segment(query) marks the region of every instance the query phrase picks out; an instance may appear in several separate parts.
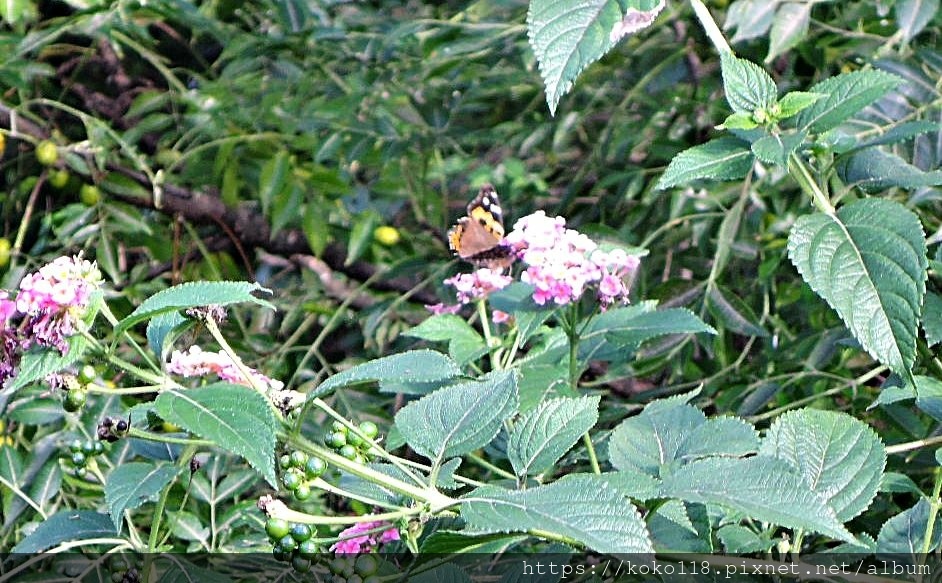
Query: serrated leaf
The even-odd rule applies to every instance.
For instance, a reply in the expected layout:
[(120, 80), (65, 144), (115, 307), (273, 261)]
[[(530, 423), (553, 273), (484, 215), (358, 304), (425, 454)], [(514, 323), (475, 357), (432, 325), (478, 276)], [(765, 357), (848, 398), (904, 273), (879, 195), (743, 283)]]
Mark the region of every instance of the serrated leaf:
[(61, 399), (41, 398), (32, 395), (11, 404), (7, 414), (9, 419), (25, 425), (46, 425), (57, 422), (66, 415)]
[(520, 535), (509, 535), (501, 533), (476, 536), (468, 535), (460, 532), (438, 531), (424, 538), (420, 547), (420, 553), (431, 555), (450, 555), (456, 553), (476, 553), (492, 555), (502, 551), (511, 546), (523, 541), (527, 537)]
[(792, 117), (825, 96), (822, 94), (809, 92), (793, 91), (784, 95), (778, 102), (778, 112), (775, 118), (782, 120)]
[(623, 496), (596, 476), (572, 475), (551, 484), (520, 491), (505, 490), (491, 485), (478, 488), (462, 498), (461, 514), (468, 526), (468, 531), (482, 533), (544, 531), (570, 538), (597, 552), (606, 553), (654, 553), (643, 521), (634, 506), (626, 502)]
[(705, 298), (707, 307), (710, 312), (727, 330), (744, 336), (767, 337), (769, 333), (756, 323), (756, 317), (752, 309), (734, 294), (730, 291), (718, 285), (710, 286)]
[(735, 137), (724, 136), (701, 145), (682, 151), (673, 158), (655, 187), (661, 190), (700, 179), (731, 180), (744, 177), (752, 167), (754, 158), (748, 143)]
[(863, 148), (880, 145), (893, 144), (907, 140), (926, 133), (942, 131), (942, 124), (923, 120), (914, 121), (901, 123), (890, 128), (884, 133), (877, 135), (858, 144), (857, 148)]
[[(920, 498), (916, 505), (900, 513), (886, 521), (878, 533), (876, 551), (877, 555), (885, 554), (900, 555), (923, 556), (930, 515), (930, 505), (926, 498)], [(928, 551), (932, 552), (937, 548), (942, 540), (942, 521), (937, 514)]]
[(913, 494), (920, 498), (925, 495), (916, 483), (910, 477), (900, 473), (894, 472), (884, 472), (880, 486), (880, 492), (893, 493), (904, 493)]
[(333, 375), (309, 394), (309, 399), (322, 396), (337, 388), (349, 385), (379, 382), (381, 386), (384, 382), (407, 383), (431, 383), (451, 379), (460, 376), (462, 372), (455, 362), (442, 353), (430, 350), (416, 350), (376, 359)]
[(41, 507), (49, 500), (59, 493), (61, 487), (62, 477), (62, 471), (58, 459), (54, 458), (50, 458), (41, 468), (30, 482), (27, 493), (31, 500)]
[(854, 537), (837, 518), (833, 510), (815, 493), (809, 490), (803, 479), (785, 462), (765, 455), (741, 459), (729, 458), (709, 458), (684, 465), (663, 479), (662, 492), (666, 496), (679, 498), (686, 501), (720, 505), (734, 510), (754, 519), (796, 529), (803, 529), (816, 532), (847, 542), (855, 542)]
[(734, 112), (743, 113), (751, 113), (758, 110), (767, 110), (776, 102), (777, 94), (777, 89), (773, 79), (762, 67), (745, 59), (735, 57), (731, 53), (725, 52), (721, 55), (721, 65), (726, 99)]
[[(172, 339), (184, 330), (195, 324), (193, 320), (185, 317), (176, 311), (159, 314), (152, 318), (148, 323), (146, 330), (146, 335), (148, 344), (152, 351), (163, 360), (166, 348), (169, 352), (169, 347), (172, 343)], [(170, 337), (171, 342), (165, 342)]]
[(894, 187), (909, 189), (942, 185), (942, 171), (936, 170), (926, 172), (908, 163), (897, 155), (883, 151), (877, 148), (865, 148), (842, 158), (836, 166), (839, 175), (844, 182), (851, 186), (856, 186), (865, 192), (876, 193)]
[(274, 456), (277, 422), (270, 403), (258, 392), (242, 385), (219, 382), (201, 388), (185, 390), (171, 390), (161, 393), (154, 402), (155, 408), (163, 419), (179, 426), (196, 435), (213, 441), (220, 447), (245, 458), (272, 486), (276, 487)]
[(904, 43), (908, 43), (926, 27), (939, 9), (939, 0), (897, 0), (894, 7), (896, 19)]
[(508, 439), (507, 456), (517, 475), (522, 476), (538, 474), (550, 468), (597, 422), (600, 396), (577, 398), (559, 398), (545, 401), (516, 421)]
[(452, 314), (442, 314), (429, 317), (417, 326), (405, 332), (404, 335), (436, 342), (448, 342), (450, 356), (461, 366), (486, 353), (487, 347), (482, 336), (464, 319)]
[(87, 340), (82, 335), (76, 335), (67, 339), (69, 350), (64, 356), (56, 348), (32, 348), (23, 355), (17, 368), (17, 375), (9, 380), (4, 388), (13, 392), (32, 383), (43, 379), (49, 375), (59, 371), (81, 360), (89, 345)]
[(813, 86), (809, 91), (822, 94), (826, 96), (804, 110), (795, 119), (796, 127), (813, 133), (821, 133), (836, 127), (865, 107), (879, 99), (902, 82), (899, 77), (879, 70), (862, 70), (831, 77)]
[(913, 386), (915, 390), (916, 404), (918, 408), (938, 421), (942, 421), (942, 382), (934, 378), (921, 375), (916, 375), (913, 380)]
[(653, 301), (629, 306), (611, 309), (597, 316), (589, 323), (580, 340), (579, 355), (581, 359), (609, 360), (614, 359), (622, 360), (629, 356), (626, 352), (638, 348), (644, 341), (670, 334), (715, 333), (714, 329), (706, 324), (690, 311), (683, 308), (673, 308), (655, 311)]
[(758, 124), (755, 120), (751, 112), (734, 112), (728, 116), (721, 125), (717, 126), (717, 129), (728, 129), (751, 130), (757, 128)]
[(730, 5), (724, 25), (724, 29), (728, 30), (734, 28), (737, 30), (729, 42), (735, 43), (765, 35), (773, 23), (775, 11), (779, 4), (778, 0), (737, 0)]
[(434, 461), (465, 454), (488, 444), (497, 434), (505, 419), (516, 412), (518, 405), (516, 372), (504, 370), (490, 373), (478, 381), (463, 383), (436, 391), (402, 408), (395, 416), (395, 424), (406, 441), (416, 452)]
[(606, 472), (599, 475), (606, 483), (627, 498), (632, 498), (643, 501), (660, 497), (660, 480), (649, 475), (632, 469), (627, 469), (614, 472)]
[(153, 464), (144, 462), (132, 462), (119, 465), (109, 474), (105, 489), (105, 498), (108, 505), (115, 530), (120, 532), (125, 510), (134, 509), (156, 496), (176, 475), (179, 471), (174, 466)]
[(763, 163), (786, 167), (789, 156), (797, 150), (802, 144), (806, 136), (803, 131), (797, 133), (793, 133), (773, 135), (767, 135), (754, 142), (751, 147), (753, 154)]
[(114, 537), (117, 533), (108, 515), (88, 510), (63, 510), (47, 518), (30, 534), (11, 549), (12, 553), (32, 554), (41, 552), (51, 548), (63, 542), (86, 539), (105, 537)]
[(759, 454), (781, 459), (797, 469), (810, 489), (821, 497), (833, 509), (840, 522), (847, 522), (865, 510), (877, 494), (886, 460), (886, 452), (880, 439), (868, 425), (844, 413), (812, 409), (803, 409), (786, 413), (774, 422), (762, 442)]
[(922, 325), (925, 332), (927, 342), (930, 348), (942, 341), (942, 296), (928, 291), (925, 297), (925, 304), (923, 312), (923, 320)]
[(601, 58), (613, 45), (609, 34), (621, 22), (622, 12), (618, 0), (582, 0), (576, 3), (565, 0), (531, 0), (527, 16), (528, 37), (538, 63), (546, 91), (546, 98), (551, 114), (555, 114), (559, 99), (570, 90), (575, 79), (585, 67)]
[(796, 221), (788, 240), (789, 256), (806, 282), (837, 311), (854, 336), (869, 354), (902, 376), (908, 376), (915, 359), (916, 339), (927, 274), (927, 251), (921, 224), (916, 215), (901, 205), (888, 200), (864, 199), (844, 206), (834, 215), (819, 213), (802, 216)]
[(794, 3), (786, 2), (780, 6), (775, 15), (770, 32), (770, 43), (769, 50), (764, 62), (769, 64), (778, 56), (786, 52), (795, 46), (805, 38), (809, 27), (812, 3)]
[(138, 323), (162, 314), (190, 308), (211, 305), (227, 305), (247, 302), (274, 309), (274, 305), (265, 300), (256, 297), (251, 293), (258, 291), (269, 293), (272, 292), (256, 283), (227, 281), (207, 282), (209, 281), (183, 283), (158, 292), (143, 302), (129, 315), (120, 321), (115, 328), (115, 338), (120, 337), (122, 333)]

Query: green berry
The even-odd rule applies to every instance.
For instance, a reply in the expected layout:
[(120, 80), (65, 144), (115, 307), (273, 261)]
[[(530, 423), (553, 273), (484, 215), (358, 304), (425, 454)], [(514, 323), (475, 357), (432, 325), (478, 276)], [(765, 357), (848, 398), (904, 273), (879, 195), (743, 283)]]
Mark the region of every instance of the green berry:
[(305, 474), (308, 478), (313, 479), (321, 476), (327, 470), (327, 465), (325, 461), (320, 458), (311, 456), (307, 461), (304, 468), (305, 470)]
[(83, 184), (79, 191), (79, 198), (82, 203), (87, 206), (95, 206), (100, 201), (101, 195), (101, 191), (96, 185), (90, 184)]
[(296, 540), (289, 534), (281, 538), (278, 543), (284, 552), (289, 553), (293, 553), (297, 548), (298, 544)]
[(355, 564), (355, 572), (362, 577), (366, 577), (375, 573), (379, 567), (379, 561), (374, 555), (368, 554), (364, 554), (357, 557)]
[(273, 546), (272, 554), (274, 558), (278, 561), (285, 562), (291, 559), (291, 553), (283, 551), (285, 550), (278, 544)]
[(376, 446), (371, 446), (364, 454), (367, 459), (371, 459), (383, 456), (380, 448)]
[(353, 461), (360, 465), (364, 465), (368, 463), (369, 460), (367, 456), (358, 451), (352, 460)]
[(45, 166), (53, 166), (58, 160), (58, 149), (55, 143), (49, 140), (43, 140), (36, 146), (35, 153), (36, 158), (39, 163)]
[(69, 412), (77, 412), (84, 406), (87, 400), (87, 394), (85, 390), (81, 389), (74, 389), (67, 392), (64, 404), (64, 409)]
[(84, 478), (87, 474), (87, 468), (83, 467), (77, 467), (79, 468), (75, 468), (74, 473), (75, 476), (80, 478)]
[(78, 374), (78, 379), (81, 384), (88, 384), (94, 381), (97, 377), (97, 372), (93, 366), (89, 364), (85, 364), (80, 370)]
[(48, 179), (49, 184), (57, 189), (62, 189), (67, 185), (70, 178), (70, 174), (68, 170), (64, 169), (61, 169), (50, 172)]
[(347, 437), (345, 433), (339, 432), (334, 432), (327, 435), (325, 439), (325, 443), (330, 447), (335, 449), (339, 449), (346, 445), (347, 441)]
[(358, 453), (355, 447), (348, 444), (341, 447), (338, 452), (342, 457), (352, 460), (358, 455)]
[(290, 532), (292, 538), (299, 543), (310, 539), (312, 535), (312, 530), (308, 525), (301, 523), (293, 525)]
[(337, 575), (342, 574), (345, 563), (344, 558), (336, 557), (328, 563), (328, 569), (332, 574)]
[(347, 443), (353, 446), (358, 448), (365, 443), (362, 437), (360, 437), (357, 433), (351, 432), (347, 434)]
[(299, 469), (303, 469), (307, 461), (308, 457), (306, 453), (302, 451), (295, 451), (290, 454), (290, 465), (294, 467)]
[(354, 574), (347, 577), (347, 583), (362, 583), (362, 577), (358, 575)]
[(295, 556), (292, 560), (292, 565), (295, 571), (299, 573), (306, 573), (311, 570), (312, 564), (310, 560), (299, 556)]
[(300, 472), (293, 468), (290, 468), (282, 477), (282, 483), (288, 490), (293, 491), (301, 484), (303, 478)]
[(379, 429), (377, 425), (370, 421), (365, 421), (360, 423), (358, 427), (361, 433), (368, 437), (372, 440), (375, 440), (379, 433)]
[(340, 432), (346, 435), (348, 432), (347, 426), (339, 421), (336, 420), (332, 422), (331, 427), (333, 432)]
[(96, 449), (95, 447), (97, 442), (91, 441), (87, 441), (82, 444), (81, 449), (82, 453), (89, 457), (96, 455)]
[(310, 498), (312, 492), (310, 486), (306, 483), (302, 483), (297, 486), (294, 490), (294, 498), (299, 501), (304, 501)]
[(114, 571), (111, 575), (111, 579), (112, 583), (121, 583), (124, 579), (125, 571)]
[(84, 453), (80, 452), (74, 452), (71, 457), (71, 462), (74, 467), (83, 467), (87, 464), (87, 459)]
[(291, 458), (288, 454), (280, 455), (279, 462), (279, 467), (284, 470), (286, 470), (291, 467)]
[(268, 519), (265, 526), (266, 532), (272, 540), (277, 540), (282, 538), (290, 533), (291, 525), (286, 520), (273, 517)]
[(379, 583), (381, 582), (381, 578), (377, 575), (373, 575), (367, 576), (363, 578), (363, 583)]
[(311, 540), (305, 540), (298, 544), (298, 555), (304, 558), (311, 559), (316, 558), (320, 551), (318, 544)]
[(83, 448), (83, 443), (80, 439), (76, 438), (70, 443), (69, 448), (72, 453), (82, 452)]
[(100, 441), (94, 441), (93, 444), (94, 455), (99, 455), (103, 453), (104, 451), (104, 444)]

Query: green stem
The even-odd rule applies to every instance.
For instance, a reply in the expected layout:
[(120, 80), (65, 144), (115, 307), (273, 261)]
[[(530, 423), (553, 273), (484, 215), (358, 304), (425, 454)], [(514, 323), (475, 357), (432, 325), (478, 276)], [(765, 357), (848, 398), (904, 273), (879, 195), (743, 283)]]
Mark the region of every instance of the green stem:
[(690, 0), (691, 5), (706, 34), (719, 53), (734, 53), (706, 6), (699, 0)]
[(183, 438), (149, 432), (131, 427), (128, 432), (128, 436), (144, 440), (155, 442), (179, 445), (192, 446), (212, 446), (217, 444), (210, 440), (205, 440), (189, 438)]
[[(578, 359), (578, 351), (580, 339), (580, 334), (577, 329), (580, 313), (580, 305), (577, 301), (571, 304), (567, 320), (564, 324), (569, 341), (569, 382), (573, 393), (578, 393), (578, 385), (581, 374)], [(601, 474), (601, 470), (596, 452), (589, 433), (587, 432), (582, 435), (582, 441), (586, 448), (592, 470), (596, 474)]]
[(933, 491), (930, 501), (930, 509), (926, 531), (921, 552), (923, 562), (930, 551), (933, 535), (934, 525), (942, 503), (939, 498), (942, 490), (942, 468), (938, 467), (934, 469), (935, 477)]
[(477, 299), (476, 306), (489, 356), (492, 370), (498, 370), (500, 365), (497, 357), (494, 351), (494, 347), (484, 299)]
[(789, 156), (788, 165), (789, 172), (805, 193), (811, 196), (813, 204), (821, 211), (832, 216), (836, 211), (828, 197), (814, 179), (806, 165), (795, 152)]
[[(159, 537), (160, 526), (165, 513), (165, 508), (173, 485), (175, 481), (171, 480), (163, 489), (160, 497), (154, 510), (154, 519), (151, 528), (148, 541), (148, 556), (155, 556), (157, 549)], [(177, 461), (176, 465), (181, 468), (185, 468), (189, 466), (190, 460), (199, 448), (195, 445), (189, 445), (181, 454)]]

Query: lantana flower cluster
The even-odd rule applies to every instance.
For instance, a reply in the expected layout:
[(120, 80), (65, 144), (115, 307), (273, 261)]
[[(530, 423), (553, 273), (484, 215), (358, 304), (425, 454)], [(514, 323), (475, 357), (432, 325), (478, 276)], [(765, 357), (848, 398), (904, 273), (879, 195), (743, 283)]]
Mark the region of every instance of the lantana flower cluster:
[[(339, 534), (340, 540), (331, 546), (330, 550), (338, 554), (357, 554), (370, 552), (381, 544), (400, 540), (400, 535), (398, 529), (388, 523), (377, 521), (371, 522), (362, 522), (346, 529)], [(389, 527), (384, 530), (378, 531), (384, 527)]]
[[(629, 289), (627, 280), (638, 267), (640, 260), (621, 249), (605, 250), (583, 233), (567, 228), (565, 217), (548, 217), (544, 211), (538, 211), (518, 220), (502, 242), (525, 267), (519, 279), (533, 287), (532, 299), (539, 305), (566, 305), (579, 300), (588, 289), (593, 288), (603, 308), (618, 303), (627, 303)], [(454, 313), (463, 305), (482, 298), (509, 285), (514, 279), (498, 270), (483, 267), (471, 273), (460, 274), (445, 280), (444, 284), (455, 287), (459, 304), (452, 306), (438, 304), (428, 308), (434, 313)]]
[(7, 292), (0, 292), (0, 385), (13, 376), (23, 352), (34, 346), (55, 348), (64, 356), (69, 350), (68, 338), (76, 333), (82, 319), (86, 316), (95, 295), (100, 289), (102, 278), (96, 264), (84, 259), (80, 255), (73, 257), (60, 257), (33, 273), (27, 275), (21, 280), (15, 299)]

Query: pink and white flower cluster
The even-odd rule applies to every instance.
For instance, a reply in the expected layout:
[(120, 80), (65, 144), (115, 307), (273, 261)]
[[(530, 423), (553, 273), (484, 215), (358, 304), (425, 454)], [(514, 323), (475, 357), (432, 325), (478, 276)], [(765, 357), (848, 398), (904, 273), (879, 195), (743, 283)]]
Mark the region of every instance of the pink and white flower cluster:
[(285, 385), (279, 380), (269, 378), (256, 370), (243, 365), (244, 369), (252, 376), (251, 382), (245, 376), (237, 363), (224, 351), (213, 352), (203, 351), (198, 345), (192, 345), (187, 352), (174, 351), (167, 366), (169, 372), (185, 377), (204, 376), (210, 374), (214, 374), (224, 381), (249, 386), (254, 385), (267, 391), (281, 391)]
[(95, 263), (79, 257), (60, 257), (33, 273), (26, 275), (20, 283), (15, 300), (6, 292), (0, 292), (0, 385), (14, 374), (22, 352), (34, 346), (57, 348), (63, 356), (69, 351), (68, 338), (75, 334), (80, 322), (86, 315), (94, 297), (101, 287), (101, 275)]
[[(357, 523), (351, 527), (346, 529), (339, 534), (339, 540), (329, 548), (337, 554), (357, 554), (369, 552), (381, 544), (400, 540), (399, 530), (388, 523), (379, 521)], [(389, 528), (378, 532), (369, 532), (385, 527)]]

